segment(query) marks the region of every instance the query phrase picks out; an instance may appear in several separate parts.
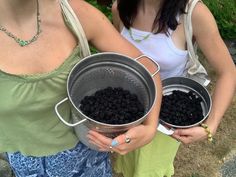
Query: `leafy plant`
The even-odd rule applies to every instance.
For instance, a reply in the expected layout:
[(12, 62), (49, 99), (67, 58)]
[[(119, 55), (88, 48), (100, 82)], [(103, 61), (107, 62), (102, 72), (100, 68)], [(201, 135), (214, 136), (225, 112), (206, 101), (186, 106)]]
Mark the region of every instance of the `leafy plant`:
[(215, 18), (221, 35), (224, 39), (236, 39), (236, 1), (234, 0), (203, 0), (204, 2), (208, 7), (211, 11)]

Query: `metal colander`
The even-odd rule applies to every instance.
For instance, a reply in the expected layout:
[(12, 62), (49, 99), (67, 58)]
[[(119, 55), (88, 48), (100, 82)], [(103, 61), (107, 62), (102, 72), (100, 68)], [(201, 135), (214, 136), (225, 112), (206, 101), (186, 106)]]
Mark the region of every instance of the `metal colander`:
[(130, 68), (126, 65), (115, 62), (105, 61), (101, 61), (99, 58), (99, 64), (96, 60), (96, 63), (85, 66), (81, 65), (74, 70), (72, 74), (74, 79), (71, 79), (69, 83), (70, 97), (75, 106), (79, 108), (80, 101), (87, 95), (93, 95), (96, 91), (107, 88), (109, 86), (114, 88), (117, 87), (121, 87), (124, 89), (128, 90), (137, 95), (139, 99), (144, 106), (147, 113), (150, 108), (153, 102), (153, 98), (156, 96), (151, 93), (154, 93), (154, 87), (150, 87), (150, 81), (145, 80), (143, 76), (132, 68)]
[[(152, 75), (146, 70), (144, 66), (137, 61), (141, 58), (147, 56), (141, 56), (135, 59), (133, 59), (123, 55), (115, 53), (98, 53), (85, 58), (73, 67), (68, 77), (67, 88), (68, 98), (66, 98), (60, 102), (54, 107), (60, 120), (69, 126), (75, 126), (75, 130), (80, 139), (84, 139), (85, 133), (88, 129), (94, 129), (99, 132), (105, 134), (106, 136), (113, 137), (144, 121), (150, 111), (151, 110), (156, 98), (156, 89), (153, 77), (159, 70), (159, 65), (154, 62), (157, 66), (157, 71)], [(131, 92), (132, 94), (136, 94), (139, 100), (144, 106), (145, 111), (145, 115), (139, 119), (133, 122), (126, 124), (121, 124), (117, 125), (107, 124), (100, 122), (96, 121), (82, 113), (82, 112), (79, 108), (81, 100), (86, 96), (93, 95), (97, 91), (108, 87), (120, 87)], [(69, 123), (64, 120), (60, 115), (58, 111), (58, 106), (68, 99), (72, 106), (73, 123)]]

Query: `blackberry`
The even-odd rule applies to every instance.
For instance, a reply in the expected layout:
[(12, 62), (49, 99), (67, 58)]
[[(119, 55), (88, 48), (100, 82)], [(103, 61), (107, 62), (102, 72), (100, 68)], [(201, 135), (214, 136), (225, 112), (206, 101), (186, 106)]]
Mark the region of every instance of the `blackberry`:
[(87, 116), (96, 121), (109, 124), (126, 124), (137, 120), (143, 116), (144, 116), (144, 108), (143, 104), (139, 101), (137, 96), (136, 94), (132, 94), (127, 90), (122, 89), (124, 88), (118, 87), (116, 88), (108, 87), (107, 88), (96, 91), (93, 95), (89, 96), (85, 96), (80, 102), (79, 109)]
[(192, 91), (187, 92), (183, 92), (178, 90), (176, 90), (172, 91), (172, 94), (167, 95), (163, 95), (163, 98), (160, 113), (160, 119), (164, 121), (173, 125), (184, 126), (186, 126), (194, 124), (198, 122), (203, 119), (204, 115), (203, 116), (203, 111), (201, 106), (202, 98)]

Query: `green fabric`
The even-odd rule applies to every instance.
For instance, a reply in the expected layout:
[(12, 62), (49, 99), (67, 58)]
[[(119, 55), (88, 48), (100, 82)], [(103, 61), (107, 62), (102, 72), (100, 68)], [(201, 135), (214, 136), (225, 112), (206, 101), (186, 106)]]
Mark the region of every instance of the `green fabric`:
[[(21, 153), (26, 155), (41, 156), (54, 154), (65, 149), (74, 147), (78, 142), (78, 138), (73, 134), (73, 129), (63, 124), (58, 118), (54, 110), (54, 105), (67, 96), (66, 85), (68, 75), (73, 66), (80, 60), (79, 54), (81, 48), (77, 46), (63, 64), (53, 71), (49, 73), (30, 75), (16, 75), (10, 74), (0, 71), (0, 148), (0, 152), (11, 152), (20, 151)], [(58, 108), (62, 116), (68, 121), (70, 118), (70, 111), (68, 101)]]
[(123, 173), (124, 177), (171, 177), (174, 173), (173, 162), (179, 146), (181, 144), (172, 138), (159, 132), (158, 131), (155, 137), (152, 142), (141, 148), (129, 153), (125, 155), (117, 155), (116, 161), (114, 165), (114, 168), (117, 173)]

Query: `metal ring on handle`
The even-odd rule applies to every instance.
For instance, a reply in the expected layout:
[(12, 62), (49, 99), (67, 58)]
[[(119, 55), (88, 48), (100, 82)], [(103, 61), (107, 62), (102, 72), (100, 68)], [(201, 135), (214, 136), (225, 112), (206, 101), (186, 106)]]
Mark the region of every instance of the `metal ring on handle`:
[(66, 98), (65, 98), (59, 102), (55, 105), (55, 111), (59, 119), (66, 125), (72, 127), (76, 126), (86, 121), (88, 120), (86, 119), (84, 119), (78, 122), (74, 123), (69, 123), (64, 120), (61, 116), (58, 111), (58, 107), (64, 102), (68, 100), (67, 96)]
[[(141, 58), (145, 57), (151, 60), (157, 67), (157, 71), (155, 71), (152, 75), (153, 78), (160, 70), (160, 66), (155, 60), (150, 57), (146, 55), (142, 55), (134, 59), (136, 61), (140, 59)], [(141, 64), (143, 65), (142, 62)]]

